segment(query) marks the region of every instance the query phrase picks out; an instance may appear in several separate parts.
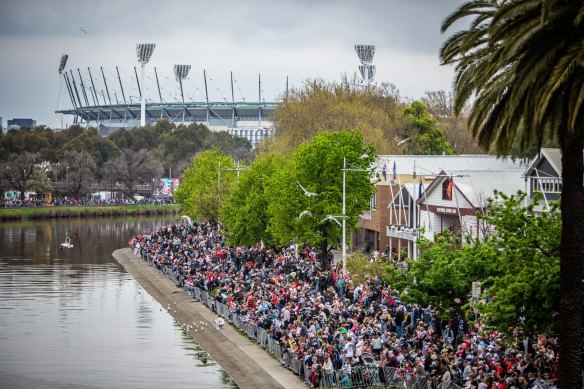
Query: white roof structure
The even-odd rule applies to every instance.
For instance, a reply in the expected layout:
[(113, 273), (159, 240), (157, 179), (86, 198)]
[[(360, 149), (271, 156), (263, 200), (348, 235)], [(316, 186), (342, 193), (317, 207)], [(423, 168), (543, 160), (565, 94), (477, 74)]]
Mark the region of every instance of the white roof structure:
[(516, 171), (468, 171), (464, 174), (459, 176), (453, 176), (452, 179), (457, 190), (469, 201), (476, 207), (481, 208), (485, 206), (487, 198), (493, 197), (495, 190), (503, 193), (507, 195), (511, 195), (515, 194), (519, 191), (525, 191), (524, 170)]
[(533, 159), (526, 172), (526, 175), (530, 175), (534, 171), (536, 170), (542, 159), (546, 159), (552, 167), (558, 174), (560, 178), (562, 175), (562, 171), (561, 150), (558, 148), (542, 148), (537, 156)]
[(491, 171), (495, 172), (500, 171), (519, 171), (524, 172), (528, 168), (529, 160), (513, 159), (509, 157), (498, 157), (491, 155), (380, 155), (378, 158), (378, 166), (382, 169), (385, 163), (387, 166), (387, 174), (390, 178), (395, 161), (396, 171), (398, 175), (412, 175), (415, 164), (417, 176), (428, 176), (437, 175), (442, 171), (452, 175), (474, 171), (480, 172)]

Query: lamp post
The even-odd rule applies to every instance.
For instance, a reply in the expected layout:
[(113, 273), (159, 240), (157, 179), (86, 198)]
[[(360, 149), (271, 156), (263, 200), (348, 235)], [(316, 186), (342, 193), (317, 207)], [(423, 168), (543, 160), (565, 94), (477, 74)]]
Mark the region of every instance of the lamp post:
[[(367, 169), (353, 168), (347, 168), (346, 163), (346, 157), (344, 157), (342, 170), (343, 175), (342, 194), (342, 215), (336, 216), (331, 215), (327, 215), (321, 222), (321, 223), (327, 220), (332, 220), (336, 222), (342, 229), (342, 255), (343, 271), (346, 271), (346, 245), (346, 217), (347, 219), (346, 210), (346, 172), (364, 172), (371, 173), (371, 170)], [(297, 183), (307, 197), (319, 196), (317, 195), (319, 194), (310, 192), (303, 187), (298, 181)], [(308, 211), (304, 211), (299, 218), (304, 214), (308, 214)], [(338, 221), (338, 218), (342, 219), (342, 223)], [(367, 157), (366, 153), (362, 158)]]
[[(342, 235), (343, 233), (342, 242), (342, 248), (343, 252), (342, 255), (343, 266), (343, 270), (346, 271), (346, 217), (347, 219), (346, 210), (346, 172), (366, 172), (371, 174), (374, 169), (348, 168), (346, 166), (346, 156), (343, 159), (343, 181), (342, 202), (343, 200), (342, 209)], [(334, 219), (334, 217), (328, 214), (327, 218)], [(360, 158), (366, 158), (368, 153), (366, 153)], [(376, 182), (372, 180), (371, 182)]]
[(342, 200), (342, 253), (343, 271), (346, 272), (346, 170), (347, 172), (346, 165), (346, 156), (343, 159), (343, 177)]

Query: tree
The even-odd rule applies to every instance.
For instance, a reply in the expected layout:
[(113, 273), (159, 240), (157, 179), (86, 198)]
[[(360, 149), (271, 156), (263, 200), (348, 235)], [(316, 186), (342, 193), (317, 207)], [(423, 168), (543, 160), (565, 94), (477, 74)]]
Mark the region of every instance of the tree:
[(216, 149), (212, 149), (201, 153), (194, 158), (190, 167), (186, 169), (181, 178), (181, 183), (174, 196), (175, 201), (181, 204), (181, 212), (197, 220), (206, 220), (213, 223), (219, 221), (219, 211), (226, 198), (228, 198), (233, 187), (236, 183), (237, 177), (232, 159)]
[(371, 282), (378, 277), (393, 288), (407, 292), (407, 287), (413, 283), (407, 271), (403, 270), (397, 269), (386, 261), (381, 258), (375, 261), (371, 261), (370, 256), (362, 251), (356, 251), (351, 254), (350, 258), (347, 262), (347, 268), (355, 285), (365, 282), (368, 278)]
[(60, 175), (65, 177), (65, 183), (64, 187), (65, 191), (71, 193), (73, 197), (78, 199), (83, 194), (91, 193), (91, 185), (96, 181), (95, 179), (96, 165), (92, 157), (87, 151), (84, 150), (80, 152), (72, 151), (67, 153), (61, 161), (59, 165)]
[(554, 137), (559, 140), (562, 156), (562, 232), (561, 236), (559, 337), (560, 349), (558, 388), (576, 388), (581, 377), (574, 373), (581, 368), (581, 359), (584, 238), (583, 148), (584, 144), (584, 64), (580, 59), (584, 49), (584, 3), (578, 1), (552, 0), (479, 1), (467, 1), (443, 22), (442, 31), (446, 31), (455, 23), (469, 16), (473, 18), (468, 28), (452, 35), (443, 45), (440, 56), (444, 64), (455, 64), (455, 109), (458, 113), (472, 97), (474, 102), (469, 118), (469, 127), (481, 146), (488, 150), (492, 148), (499, 154), (505, 154), (510, 150), (515, 140), (519, 138), (521, 149), (542, 145), (543, 139)]
[(468, 114), (470, 108), (467, 104), (457, 116), (454, 110), (454, 96), (452, 92), (446, 92), (442, 90), (436, 91), (426, 91), (424, 96), (421, 98), (421, 102), (425, 104), (428, 114), (437, 121), (437, 127), (442, 130), (447, 141), (452, 147), (455, 154), (478, 154), (483, 152), (474, 139), (468, 128), (467, 122)]
[(192, 123), (188, 126), (180, 125), (175, 129), (169, 132), (161, 133), (158, 147), (158, 151), (162, 158), (165, 169), (172, 168), (176, 169), (176, 166), (183, 160), (191, 161), (193, 157), (204, 149), (204, 143), (210, 132), (206, 126)]
[(403, 139), (406, 143), (406, 147), (409, 154), (418, 155), (438, 155), (445, 154), (449, 155), (453, 154), (452, 148), (445, 138), (444, 134), (437, 126), (437, 121), (426, 112), (426, 108), (424, 104), (418, 101), (414, 101), (411, 105), (405, 108), (405, 113), (408, 121), (405, 130), (402, 134)]
[[(363, 211), (369, 208), (371, 198), (376, 189), (370, 180), (370, 174), (366, 171), (375, 159), (372, 146), (364, 147), (363, 136), (357, 131), (344, 130), (336, 132), (324, 132), (317, 135), (309, 142), (302, 144), (294, 154), (289, 168), (274, 175), (269, 184), (270, 198), (268, 209), (270, 216), (269, 231), (281, 244), (298, 237), (311, 244), (319, 244), (323, 260), (327, 258), (328, 242), (338, 242), (342, 237), (341, 228), (329, 215), (335, 217), (340, 224), (342, 220), (343, 190), (343, 159), (346, 158), (346, 202), (346, 225), (347, 233), (354, 227)], [(317, 195), (307, 196), (300, 186)], [(370, 155), (362, 158), (368, 150)]]
[(209, 133), (205, 143), (205, 149), (215, 147), (224, 153), (231, 156), (235, 160), (242, 161), (249, 161), (253, 160), (254, 154), (249, 140), (245, 138), (232, 135), (224, 131), (220, 131), (218, 132), (211, 132)]
[(281, 171), (287, 166), (284, 157), (271, 154), (258, 157), (247, 170), (243, 171), (237, 185), (226, 200), (220, 210), (221, 219), (226, 228), (226, 238), (231, 245), (252, 245), (261, 240), (268, 245), (273, 245), (277, 243), (267, 229), (269, 221), (268, 208), (269, 204), (268, 199), (269, 188), (268, 183), (277, 171)]
[(539, 215), (534, 214), (533, 209), (539, 198), (527, 207), (523, 206), (526, 195), (508, 196), (497, 192), (495, 198), (489, 200), (489, 214), (484, 217), (487, 223), (495, 227), (496, 232), (482, 245), (489, 245), (494, 252), (491, 262), (498, 264), (496, 268), (486, 280), (488, 288), (486, 292), (493, 300), (483, 304), (480, 309), (483, 314), (493, 318), (492, 323), (498, 330), (509, 333), (509, 328), (519, 324), (526, 336), (551, 331), (556, 332), (560, 298), (559, 289), (561, 218), (556, 203), (549, 212)]
[(106, 161), (116, 157), (120, 154), (120, 151), (114, 142), (107, 138), (104, 138), (89, 129), (83, 131), (66, 143), (63, 147), (63, 153), (67, 153), (69, 151), (75, 151), (79, 152), (86, 151), (92, 156), (98, 168), (102, 167)]
[(368, 88), (364, 88), (356, 82), (356, 79), (350, 80), (346, 78), (339, 83), (328, 83), (322, 80), (307, 80), (299, 89), (292, 89), (272, 115), (277, 130), (274, 136), (260, 148), (283, 154), (292, 154), (302, 142), (310, 141), (314, 136), (323, 131), (328, 132), (338, 131), (349, 128), (356, 129), (362, 133), (366, 143), (376, 143), (380, 153), (393, 153), (397, 150), (394, 139), (403, 123), (403, 109), (400, 102), (399, 93), (393, 85), (385, 84), (380, 86), (372, 85)]
[(453, 309), (460, 314), (467, 303), (471, 290), (472, 282), (479, 281), (489, 300), (473, 303), (487, 319), (486, 324), (504, 333), (510, 338), (514, 327), (521, 327), (524, 334), (531, 335), (556, 330), (559, 299), (559, 241), (561, 226), (560, 214), (556, 209), (536, 217), (533, 211), (536, 202), (524, 207), (525, 194), (510, 196), (495, 192), (495, 197), (488, 200), (487, 215), (480, 216), (491, 228), (484, 241), (473, 241), (467, 236), (467, 244), (460, 246), (460, 240), (447, 232), (437, 237), (433, 243), (423, 239), (420, 243), (421, 251), (420, 260), (410, 262), (409, 272), (411, 279), (417, 280), (408, 297), (422, 304), (439, 302), (442, 310)]
[(136, 152), (129, 149), (124, 149), (118, 157), (113, 158), (107, 161), (102, 168), (104, 177), (112, 182), (122, 183), (125, 188), (121, 190), (126, 196), (131, 197), (136, 193), (134, 186), (140, 184), (150, 184), (152, 180), (160, 177), (162, 170), (160, 163), (153, 155), (150, 151), (143, 149)]
[(38, 184), (38, 174), (36, 165), (40, 162), (40, 154), (36, 153), (25, 152), (18, 154), (9, 154), (7, 161), (0, 163), (0, 173), (5, 181), (7, 186), (14, 190), (19, 191), (21, 200), (25, 200), (25, 192), (30, 190), (36, 184)]

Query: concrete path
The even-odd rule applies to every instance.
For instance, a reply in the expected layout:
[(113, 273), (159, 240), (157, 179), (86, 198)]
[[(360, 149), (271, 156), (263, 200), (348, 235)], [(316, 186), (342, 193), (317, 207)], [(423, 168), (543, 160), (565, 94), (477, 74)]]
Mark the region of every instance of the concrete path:
[[(277, 360), (266, 351), (257, 343), (240, 334), (234, 327), (226, 324), (222, 331), (215, 328), (214, 321), (219, 316), (209, 310), (207, 306), (197, 301), (182, 288), (177, 288), (173, 282), (140, 258), (134, 256), (130, 248), (116, 250), (113, 254), (114, 258), (136, 279), (139, 284), (165, 308), (170, 305), (170, 314), (183, 325), (196, 323), (200, 329), (188, 331), (206, 351), (220, 364), (242, 389), (279, 388), (292, 388), (304, 389), (308, 388), (299, 378), (290, 371), (282, 367)], [(202, 330), (200, 322), (207, 323)]]

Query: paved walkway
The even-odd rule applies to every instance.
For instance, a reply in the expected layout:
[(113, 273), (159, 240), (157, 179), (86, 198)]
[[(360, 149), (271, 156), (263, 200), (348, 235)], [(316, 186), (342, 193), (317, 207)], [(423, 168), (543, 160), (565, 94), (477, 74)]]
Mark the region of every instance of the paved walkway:
[(116, 250), (113, 254), (114, 258), (135, 278), (140, 285), (164, 307), (171, 307), (170, 314), (184, 326), (195, 323), (199, 328), (191, 328), (189, 332), (197, 341), (228, 373), (242, 389), (279, 388), (291, 388), (306, 389), (307, 387), (300, 378), (281, 366), (277, 360), (264, 350), (255, 342), (242, 335), (234, 327), (227, 325), (220, 331), (214, 325), (214, 321), (218, 316), (209, 310), (207, 306), (197, 301), (182, 288), (177, 288), (169, 278), (160, 274), (156, 269), (141, 259), (133, 255), (130, 248)]

